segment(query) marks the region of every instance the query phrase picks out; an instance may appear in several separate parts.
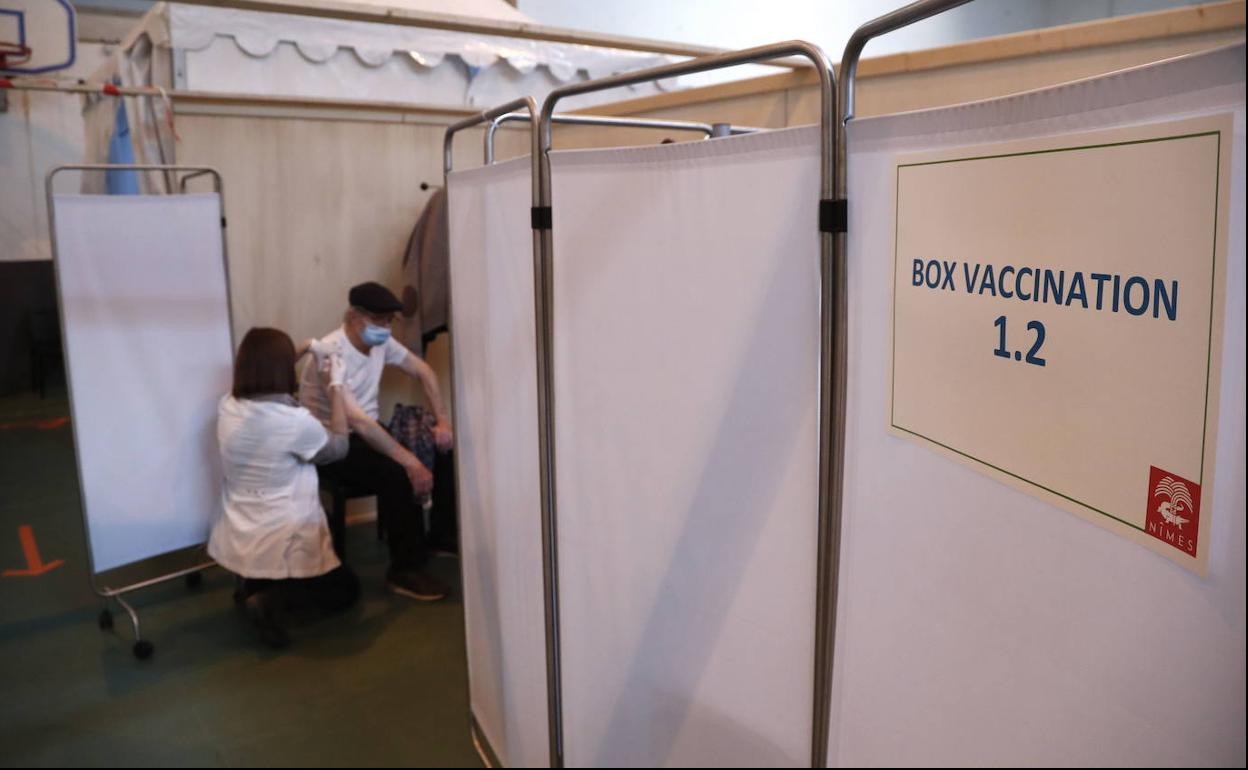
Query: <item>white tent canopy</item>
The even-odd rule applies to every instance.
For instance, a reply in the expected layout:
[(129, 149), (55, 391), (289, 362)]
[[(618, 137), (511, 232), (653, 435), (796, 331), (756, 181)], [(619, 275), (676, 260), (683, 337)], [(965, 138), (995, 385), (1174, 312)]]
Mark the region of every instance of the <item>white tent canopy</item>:
[(356, 4), (377, 6), (384, 8), (397, 8), (417, 12), (448, 13), (498, 21), (532, 23), (534, 20), (504, 0), (427, 0), (353, 0)]
[[(582, 45), (480, 35), (432, 29), (287, 14), (255, 12), (208, 6), (159, 3), (145, 16), (123, 46), (126, 57), (146, 38), (152, 44), (152, 84), (200, 92), (420, 103), (448, 107), (489, 106), (525, 93), (540, 97), (558, 85), (674, 61), (672, 56)], [(528, 17), (498, 0), (476, 0), (447, 7), (435, 0), (405, 0), (405, 9), (471, 15), (497, 21), (532, 23)], [(672, 84), (639, 86), (631, 95), (641, 95)], [(614, 99), (621, 95), (603, 95), (599, 100)]]

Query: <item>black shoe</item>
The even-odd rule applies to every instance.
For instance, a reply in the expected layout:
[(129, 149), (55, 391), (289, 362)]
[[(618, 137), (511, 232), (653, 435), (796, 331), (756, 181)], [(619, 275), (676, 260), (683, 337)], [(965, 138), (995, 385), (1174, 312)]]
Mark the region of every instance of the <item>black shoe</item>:
[(260, 591), (249, 596), (245, 599), (244, 604), (248, 615), (257, 629), (263, 642), (268, 646), (275, 649), (280, 649), (289, 645), (289, 637), (282, 624), (280, 610), (274, 597), (270, 595), (268, 591)]
[(421, 601), (429, 602), (441, 600), (447, 596), (449, 588), (435, 578), (422, 571), (409, 570), (409, 571), (392, 572), (387, 575), (386, 586), (392, 592)]

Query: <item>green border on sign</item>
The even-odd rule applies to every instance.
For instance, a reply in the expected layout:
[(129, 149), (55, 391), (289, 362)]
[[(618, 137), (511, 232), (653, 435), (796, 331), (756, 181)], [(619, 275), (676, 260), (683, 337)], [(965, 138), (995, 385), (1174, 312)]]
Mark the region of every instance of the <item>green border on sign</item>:
[(922, 439), (942, 448), (1116, 521), (1140, 532), (1146, 532), (1145, 527), (1137, 525), (1051, 488), (895, 423), (896, 292), (899, 249), (900, 170), (905, 168), (994, 159), (1108, 148), (1216, 136), (1217, 150), (1215, 165), (1215, 197), (1206, 380), (1204, 418), (1202, 429), (1200, 472), (1200, 484), (1204, 485), (1205, 448), (1207, 444), (1209, 396), (1211, 378), (1213, 315), (1216, 298), (1216, 262), (1218, 218), (1220, 198), (1221, 130), (1099, 144), (977, 156), (901, 164), (896, 165), (895, 194), (894, 270), (892, 285), (893, 299), (892, 370), (891, 374), (890, 425), (895, 429)]

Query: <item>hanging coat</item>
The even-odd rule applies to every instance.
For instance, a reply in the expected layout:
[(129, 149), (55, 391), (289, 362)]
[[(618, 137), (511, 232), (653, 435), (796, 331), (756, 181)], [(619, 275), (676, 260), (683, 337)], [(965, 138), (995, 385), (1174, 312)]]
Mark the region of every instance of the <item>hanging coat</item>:
[(445, 189), (437, 189), (430, 198), (415, 225), (408, 242), (403, 261), (404, 286), (401, 295), (404, 304), (402, 326), (403, 340), (411, 350), (421, 351), (424, 345), (439, 333), (448, 329), (449, 319), (448, 248), (447, 199)]

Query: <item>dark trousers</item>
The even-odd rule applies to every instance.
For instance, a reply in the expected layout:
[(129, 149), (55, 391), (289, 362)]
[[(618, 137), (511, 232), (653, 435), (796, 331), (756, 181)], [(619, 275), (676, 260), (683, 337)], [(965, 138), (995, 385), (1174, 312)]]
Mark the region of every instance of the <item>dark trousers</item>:
[(358, 599), (360, 592), (358, 578), (347, 566), (341, 565), (326, 574), (310, 578), (272, 579), (247, 578), (243, 580), (242, 591), (244, 598), (260, 592), (268, 592), (278, 603), (279, 610), (311, 607), (326, 613), (339, 612), (352, 606)]
[(340, 461), (318, 467), (318, 473), (350, 487), (376, 496), (379, 517), (385, 524), (391, 560), (390, 571), (419, 570), (429, 558), (426, 544), (421, 510), (405, 470), (397, 463), (375, 450), (356, 434), (351, 434), (348, 455)]
[(438, 454), (435, 459), (434, 478), (430, 516), (429, 541), (436, 546), (451, 547), (456, 546), (458, 541), (457, 524), (457, 514), (454, 469), (454, 452), (450, 452), (443, 454)]

